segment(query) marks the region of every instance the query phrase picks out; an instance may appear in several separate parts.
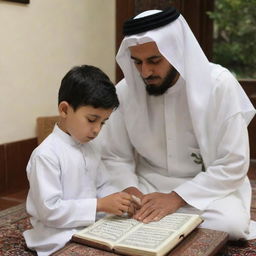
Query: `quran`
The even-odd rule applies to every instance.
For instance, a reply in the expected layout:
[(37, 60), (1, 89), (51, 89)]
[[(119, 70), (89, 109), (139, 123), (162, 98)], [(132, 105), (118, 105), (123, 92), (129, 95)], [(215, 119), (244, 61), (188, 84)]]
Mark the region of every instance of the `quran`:
[(177, 245), (179, 243), (200, 224), (203, 220), (200, 216), (195, 214), (174, 213), (164, 217), (164, 218), (157, 222), (151, 222), (146, 224), (130, 218), (126, 217), (112, 216), (108, 216), (81, 230), (73, 235), (72, 240), (73, 241), (101, 249), (125, 255), (142, 256), (160, 256), (164, 255)]

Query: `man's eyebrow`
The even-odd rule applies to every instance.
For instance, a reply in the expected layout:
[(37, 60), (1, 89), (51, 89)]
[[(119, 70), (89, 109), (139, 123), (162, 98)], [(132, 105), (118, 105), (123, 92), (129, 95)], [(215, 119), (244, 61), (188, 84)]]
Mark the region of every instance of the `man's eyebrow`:
[[(160, 55), (153, 55), (155, 56), (151, 56), (146, 59), (148, 60), (152, 60), (163, 57)], [(140, 60), (140, 59), (133, 56), (131, 56), (131, 59), (136, 60)]]
[(135, 60), (139, 60), (139, 59), (133, 56), (131, 56), (131, 59)]
[(148, 58), (147, 59), (147, 60), (151, 60), (163, 57), (160, 55), (155, 55), (153, 56), (152, 56)]

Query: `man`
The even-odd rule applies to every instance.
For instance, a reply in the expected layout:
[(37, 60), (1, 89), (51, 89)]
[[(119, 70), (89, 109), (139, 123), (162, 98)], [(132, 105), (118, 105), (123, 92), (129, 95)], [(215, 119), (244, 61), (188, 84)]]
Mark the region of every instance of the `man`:
[(210, 63), (207, 59), (183, 17), (174, 8), (163, 11), (154, 10), (145, 12), (130, 20), (124, 24), (124, 38), (117, 55), (117, 61), (126, 77), (117, 85), (117, 90), (120, 101), (120, 107), (111, 117), (103, 132), (104, 144), (103, 152), (105, 163), (111, 174), (113, 183), (128, 192), (140, 198), (142, 203), (141, 208), (135, 213), (134, 218), (144, 222), (156, 221), (168, 214), (177, 211), (198, 212), (205, 218), (202, 227), (226, 231), (230, 234), (230, 239), (252, 238), (249, 228), (250, 215), (251, 188), (247, 175), (249, 163), (249, 147), (247, 126), (255, 114), (255, 110), (237, 81), (228, 70), (218, 65)]

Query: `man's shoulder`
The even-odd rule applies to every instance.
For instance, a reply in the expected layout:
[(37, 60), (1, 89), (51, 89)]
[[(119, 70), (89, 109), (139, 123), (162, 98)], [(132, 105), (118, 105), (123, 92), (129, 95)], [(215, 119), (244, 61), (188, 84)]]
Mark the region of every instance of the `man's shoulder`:
[(122, 94), (121, 95), (126, 93), (127, 87), (128, 87), (127, 84), (126, 80), (123, 78), (122, 80), (118, 82), (116, 86), (117, 93), (118, 95)]
[(122, 109), (123, 104), (126, 104), (130, 99), (130, 97), (128, 97), (129, 93), (129, 87), (126, 80), (123, 78), (122, 80), (117, 83), (116, 87), (116, 91), (120, 101), (120, 105), (118, 109)]
[(229, 75), (231, 74), (229, 70), (222, 66), (218, 64), (211, 63), (210, 65), (211, 69), (211, 78), (214, 80), (222, 80), (224, 75)]
[(125, 78), (124, 78), (120, 80), (116, 85), (117, 88), (121, 88), (125, 86), (127, 86), (127, 82), (126, 82)]
[(226, 68), (220, 65), (216, 64), (211, 64), (211, 78), (215, 89), (218, 90), (223, 90), (221, 91), (229, 90), (236, 87), (239, 84), (237, 80), (233, 74)]

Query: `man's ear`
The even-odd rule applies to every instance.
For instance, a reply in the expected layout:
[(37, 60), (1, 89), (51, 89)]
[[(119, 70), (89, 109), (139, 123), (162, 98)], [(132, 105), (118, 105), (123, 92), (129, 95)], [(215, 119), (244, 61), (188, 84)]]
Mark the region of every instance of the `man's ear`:
[(62, 118), (65, 118), (67, 116), (68, 110), (70, 106), (68, 102), (64, 101), (60, 102), (60, 103), (58, 107), (59, 113)]

